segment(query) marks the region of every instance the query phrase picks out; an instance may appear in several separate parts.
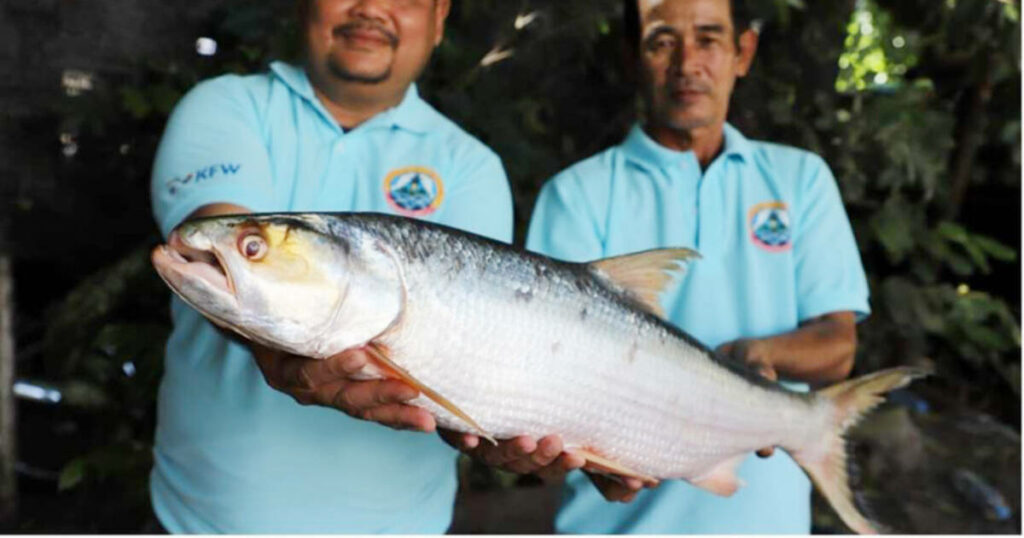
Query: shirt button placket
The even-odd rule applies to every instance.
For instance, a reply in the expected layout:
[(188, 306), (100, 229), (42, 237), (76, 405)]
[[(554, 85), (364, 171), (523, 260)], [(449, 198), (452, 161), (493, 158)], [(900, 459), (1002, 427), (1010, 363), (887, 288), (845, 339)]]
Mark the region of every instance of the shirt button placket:
[(326, 164), (319, 191), (319, 196), (312, 202), (323, 210), (334, 210), (334, 208), (327, 208), (322, 206), (326, 201), (331, 200), (338, 203), (335, 191), (336, 182), (338, 177), (338, 170), (344, 168), (339, 166), (340, 157), (345, 147), (345, 134), (340, 134), (330, 144)]
[(695, 249), (702, 252), (702, 215), (701, 192), (703, 188), (703, 173), (697, 160), (694, 152), (687, 152), (684, 159), (680, 165), (684, 179), (684, 185), (692, 199), (693, 209), (692, 217), (693, 227), (693, 244)]
[(703, 172), (698, 193), (699, 207), (704, 211), (698, 215), (701, 239), (705, 250), (716, 250), (720, 251), (726, 248), (727, 237), (731, 234), (723, 228), (731, 221), (732, 214), (725, 205), (729, 202), (722, 199), (725, 187), (726, 178), (727, 156), (721, 155)]

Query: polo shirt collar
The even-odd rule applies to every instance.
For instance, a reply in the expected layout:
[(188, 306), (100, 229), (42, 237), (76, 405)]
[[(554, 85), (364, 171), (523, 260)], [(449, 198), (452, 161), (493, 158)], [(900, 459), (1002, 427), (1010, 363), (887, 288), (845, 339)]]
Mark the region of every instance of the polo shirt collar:
[(724, 150), (725, 155), (730, 157), (734, 156), (740, 158), (746, 162), (750, 162), (753, 146), (749, 140), (738, 130), (727, 122), (724, 126), (725, 149)]
[[(432, 109), (419, 95), (416, 85), (411, 84), (401, 102), (396, 106), (370, 119), (359, 127), (394, 127), (421, 134), (429, 132), (433, 127), (434, 114)], [(290, 90), (304, 99), (334, 125), (341, 129), (317, 97), (304, 69), (298, 66), (283, 62), (276, 61), (271, 63), (270, 69)]]
[[(664, 169), (678, 166), (686, 157), (688, 151), (677, 151), (663, 146), (651, 138), (643, 129), (639, 123), (633, 126), (622, 145), (627, 157), (639, 163)], [(736, 157), (748, 163), (752, 147), (750, 141), (731, 125), (727, 123), (724, 126), (724, 143), (723, 156), (728, 157)]]

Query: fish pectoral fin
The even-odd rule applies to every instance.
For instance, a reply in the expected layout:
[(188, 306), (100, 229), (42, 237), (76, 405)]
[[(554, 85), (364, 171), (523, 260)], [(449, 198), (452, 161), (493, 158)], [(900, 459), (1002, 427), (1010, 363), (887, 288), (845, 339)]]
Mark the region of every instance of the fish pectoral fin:
[(378, 364), (377, 365), (385, 374), (403, 381), (415, 388), (428, 398), (468, 424), (475, 431), (474, 433), (496, 445), (497, 442), (492, 435), (487, 432), (471, 417), (450, 401), (425, 384), (421, 382), (389, 358), (383, 347), (375, 343), (370, 343), (365, 348)]
[(664, 318), (664, 313), (657, 298), (673, 280), (672, 272), (682, 271), (682, 264), (700, 256), (695, 250), (683, 248), (649, 250), (637, 253), (603, 259), (592, 262), (588, 265), (596, 275), (627, 291), (631, 296), (656, 315)]
[(656, 478), (637, 472), (623, 465), (602, 456), (588, 449), (579, 449), (574, 451), (584, 457), (587, 462), (583, 469), (589, 471), (609, 475), (613, 478), (617, 476), (622, 477), (639, 479), (647, 485), (653, 485), (659, 483)]
[(744, 454), (724, 461), (711, 468), (709, 472), (696, 479), (689, 480), (690, 483), (697, 487), (718, 495), (727, 497), (732, 495), (745, 484), (736, 475), (736, 471), (740, 464), (744, 459), (746, 455)]

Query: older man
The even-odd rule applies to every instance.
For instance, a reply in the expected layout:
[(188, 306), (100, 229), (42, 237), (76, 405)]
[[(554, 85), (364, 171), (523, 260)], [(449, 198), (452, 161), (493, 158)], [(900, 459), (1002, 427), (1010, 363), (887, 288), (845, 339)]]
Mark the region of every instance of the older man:
[[(413, 84), (441, 40), (450, 0), (309, 0), (300, 2), (306, 53), (304, 66), (273, 63), (268, 73), (243, 77), (227, 75), (199, 84), (179, 103), (165, 130), (152, 175), (152, 198), (156, 219), (164, 235), (189, 216), (256, 211), (380, 211), (426, 219), (508, 241), (512, 232), (512, 205), (505, 175), (497, 155), (424, 103)], [(286, 356), (227, 338), (177, 298), (172, 303), (174, 330), (167, 345), (166, 367), (159, 394), (154, 468), (151, 477), (152, 504), (160, 522), (168, 531), (196, 533), (335, 533), (339, 532), (440, 533), (450, 524), (456, 481), (453, 451), (434, 435), (388, 429), (359, 417), (404, 429), (430, 431), (436, 426), (428, 412), (402, 403), (416, 396), (416, 391), (396, 381), (352, 381), (346, 376), (363, 365), (367, 358), (357, 351), (322, 361)]]
[[(868, 313), (867, 286), (856, 245), (833, 176), (821, 158), (799, 149), (750, 140), (725, 121), (736, 78), (746, 75), (756, 52), (757, 34), (750, 30), (741, 0), (626, 0), (627, 28), (639, 65), (645, 116), (622, 143), (562, 171), (541, 190), (531, 224), (527, 247), (555, 257), (581, 262), (651, 248), (685, 246), (700, 250), (703, 259), (690, 264), (677, 290), (662, 299), (668, 319), (727, 357), (753, 364), (769, 378), (781, 377), (795, 389), (842, 380), (851, 371), (856, 343), (855, 319)], [(638, 480), (614, 481), (577, 472), (570, 474), (556, 524), (558, 531), (578, 533), (807, 533), (810, 528), (810, 482), (787, 454), (765, 459), (747, 458), (737, 473), (745, 485), (731, 497), (720, 497), (681, 481), (664, 482), (658, 489), (641, 491)], [(538, 441), (522, 437), (493, 449), (466, 436), (462, 446), (507, 469), (553, 476), (584, 464), (578, 456), (562, 452), (559, 438), (551, 436)]]

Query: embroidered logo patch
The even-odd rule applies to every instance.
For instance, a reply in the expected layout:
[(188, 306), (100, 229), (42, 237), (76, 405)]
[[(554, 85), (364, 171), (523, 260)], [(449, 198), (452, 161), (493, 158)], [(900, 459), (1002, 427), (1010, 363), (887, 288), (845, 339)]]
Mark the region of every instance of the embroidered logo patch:
[(791, 247), (791, 223), (787, 205), (780, 201), (774, 201), (756, 204), (748, 212), (748, 223), (751, 239), (754, 244), (770, 252), (777, 252), (786, 250)]
[(443, 183), (437, 173), (428, 168), (415, 166), (394, 170), (388, 174), (384, 181), (384, 194), (389, 205), (398, 213), (407, 216), (426, 216), (436, 211), (443, 201), (444, 193)]

